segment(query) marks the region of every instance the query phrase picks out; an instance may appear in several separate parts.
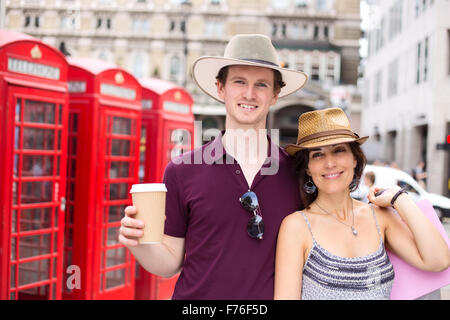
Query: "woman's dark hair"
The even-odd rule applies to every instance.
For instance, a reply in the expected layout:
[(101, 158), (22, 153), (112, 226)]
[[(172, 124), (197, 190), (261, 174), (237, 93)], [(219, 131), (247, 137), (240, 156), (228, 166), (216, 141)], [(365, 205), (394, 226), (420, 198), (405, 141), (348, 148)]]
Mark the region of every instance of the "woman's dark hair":
[[(301, 210), (308, 208), (311, 203), (317, 198), (318, 192), (317, 188), (313, 194), (306, 193), (303, 187), (308, 180), (309, 182), (309, 177), (306, 171), (308, 167), (309, 161), (309, 149), (304, 149), (297, 152), (294, 159), (295, 170), (299, 184), (299, 188), (301, 201), (303, 207), (299, 209)], [(349, 186), (349, 191), (351, 192), (356, 190), (359, 184), (364, 168), (367, 163), (367, 159), (362, 150), (360, 146), (357, 142), (352, 142), (348, 144), (357, 162), (357, 164), (354, 170), (353, 182)]]
[[(282, 79), (282, 77), (281, 73), (277, 70), (273, 69), (274, 73), (274, 93), (279, 94), (280, 90), (286, 85)], [(221, 68), (218, 73), (216, 77), (217, 80), (224, 85), (226, 82), (227, 77), (228, 73), (228, 67), (230, 66), (226, 66), (222, 68)]]

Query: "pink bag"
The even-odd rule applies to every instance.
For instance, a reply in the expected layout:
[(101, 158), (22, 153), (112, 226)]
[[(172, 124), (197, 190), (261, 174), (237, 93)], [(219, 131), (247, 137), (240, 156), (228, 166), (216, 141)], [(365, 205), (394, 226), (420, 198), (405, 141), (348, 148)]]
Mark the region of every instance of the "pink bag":
[[(440, 272), (429, 272), (420, 270), (406, 263), (393, 253), (387, 250), (387, 252), (394, 269), (395, 277), (390, 298), (392, 300), (406, 300), (415, 299), (450, 284), (450, 268), (448, 268), (444, 271)], [(449, 246), (450, 248), (450, 242), (444, 228), (436, 214), (431, 204), (428, 200), (421, 200), (417, 204), (422, 211), (435, 226), (444, 238)]]

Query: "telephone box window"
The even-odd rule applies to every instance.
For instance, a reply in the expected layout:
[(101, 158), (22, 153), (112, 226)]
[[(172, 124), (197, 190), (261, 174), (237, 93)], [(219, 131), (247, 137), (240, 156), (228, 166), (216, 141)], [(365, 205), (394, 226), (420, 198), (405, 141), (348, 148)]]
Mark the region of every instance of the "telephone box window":
[(56, 108), (55, 104), (38, 101), (29, 100), (25, 100), (25, 109), (27, 110), (24, 114), (24, 122), (43, 123), (55, 124), (55, 109)]
[(20, 232), (38, 230), (51, 228), (51, 216), (53, 212), (51, 206), (46, 208), (38, 208), (24, 209), (21, 211), (20, 222)]
[(51, 129), (45, 129), (33, 128), (23, 127), (23, 149), (51, 150), (54, 149), (54, 139), (55, 131)]

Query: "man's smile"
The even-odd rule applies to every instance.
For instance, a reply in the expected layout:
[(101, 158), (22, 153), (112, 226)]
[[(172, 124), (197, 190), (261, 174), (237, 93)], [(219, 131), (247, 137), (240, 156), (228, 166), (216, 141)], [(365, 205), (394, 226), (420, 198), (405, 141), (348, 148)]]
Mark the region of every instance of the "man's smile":
[(238, 104), (239, 107), (246, 110), (254, 110), (258, 108), (258, 106), (247, 104)]

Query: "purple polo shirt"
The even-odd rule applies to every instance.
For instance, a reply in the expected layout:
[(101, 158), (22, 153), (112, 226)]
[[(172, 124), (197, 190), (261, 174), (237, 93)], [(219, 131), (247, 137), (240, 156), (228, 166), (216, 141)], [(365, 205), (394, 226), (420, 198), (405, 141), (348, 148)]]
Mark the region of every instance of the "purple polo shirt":
[[(299, 191), (292, 164), (292, 159), (269, 139), (269, 162), (264, 165), (255, 177), (250, 188), (239, 165), (230, 155), (226, 154), (220, 136), (207, 144), (175, 159), (169, 163), (165, 170), (164, 179), (167, 189), (165, 234), (172, 236), (185, 238), (185, 257), (183, 267), (175, 287), (172, 299), (189, 299), (198, 300), (209, 299), (218, 300), (249, 299), (264, 300), (273, 299), (274, 283), (274, 269), (276, 241), (280, 224), (284, 217), (300, 208)], [(253, 214), (242, 207), (238, 198), (250, 189), (256, 193), (265, 226), (263, 240), (253, 239), (247, 233), (247, 225)]]

